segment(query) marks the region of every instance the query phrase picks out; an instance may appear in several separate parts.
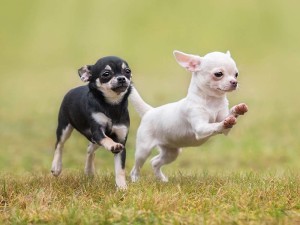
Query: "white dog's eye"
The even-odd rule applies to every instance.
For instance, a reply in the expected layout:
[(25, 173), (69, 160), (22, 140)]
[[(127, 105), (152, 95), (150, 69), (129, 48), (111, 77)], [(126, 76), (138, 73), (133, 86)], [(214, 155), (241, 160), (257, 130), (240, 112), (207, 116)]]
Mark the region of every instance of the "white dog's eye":
[(214, 73), (215, 77), (219, 78), (223, 76), (223, 72), (218, 72)]
[(235, 75), (236, 79), (237, 78), (239, 74), (238, 75), (238, 71)]

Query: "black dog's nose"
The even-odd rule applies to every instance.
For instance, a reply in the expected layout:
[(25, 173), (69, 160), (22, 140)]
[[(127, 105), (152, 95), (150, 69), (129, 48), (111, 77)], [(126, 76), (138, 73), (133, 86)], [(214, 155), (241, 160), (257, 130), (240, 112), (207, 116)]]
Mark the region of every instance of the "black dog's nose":
[(238, 82), (236, 81), (232, 81), (234, 80), (230, 81), (230, 82), (233, 87), (237, 87)]
[(119, 83), (125, 83), (126, 82), (126, 78), (124, 77), (118, 77), (117, 80)]

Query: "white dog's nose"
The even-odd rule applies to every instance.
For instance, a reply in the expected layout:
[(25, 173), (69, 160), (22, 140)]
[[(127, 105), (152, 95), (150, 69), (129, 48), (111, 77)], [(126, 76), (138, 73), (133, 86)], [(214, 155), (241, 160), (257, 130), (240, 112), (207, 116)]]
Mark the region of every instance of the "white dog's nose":
[(233, 87), (237, 87), (238, 82), (235, 80), (231, 80), (230, 82)]

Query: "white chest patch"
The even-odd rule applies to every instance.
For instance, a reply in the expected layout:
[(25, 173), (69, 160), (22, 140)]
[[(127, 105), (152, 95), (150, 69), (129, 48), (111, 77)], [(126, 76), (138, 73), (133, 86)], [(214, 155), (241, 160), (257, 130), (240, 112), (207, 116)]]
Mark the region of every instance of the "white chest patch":
[(124, 141), (126, 137), (128, 132), (128, 128), (124, 125), (112, 125), (112, 122), (110, 118), (109, 118), (104, 114), (100, 112), (97, 113), (93, 113), (92, 116), (95, 122), (105, 127), (111, 128), (111, 133), (117, 134), (116, 135), (120, 141)]
[(92, 113), (92, 118), (99, 124), (103, 126), (107, 126), (110, 127), (112, 126), (112, 122), (110, 118), (109, 118), (104, 114), (100, 112), (96, 113)]
[(115, 125), (113, 126), (112, 127), (112, 133), (115, 133), (117, 136), (119, 140), (124, 141), (126, 137), (128, 132), (128, 128), (124, 125)]

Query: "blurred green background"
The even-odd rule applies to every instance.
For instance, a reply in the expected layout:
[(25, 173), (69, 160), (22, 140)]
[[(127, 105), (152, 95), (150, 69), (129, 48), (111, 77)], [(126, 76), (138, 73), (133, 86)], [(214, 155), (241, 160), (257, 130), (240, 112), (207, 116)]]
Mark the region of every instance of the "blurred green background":
[[(69, 89), (82, 84), (77, 74), (77, 69), (86, 64), (94, 63), (98, 58), (108, 55), (117, 55), (127, 60), (132, 69), (134, 82), (144, 99), (152, 105), (156, 106), (181, 99), (186, 95), (191, 75), (175, 62), (171, 52), (175, 49), (190, 53), (202, 55), (212, 51), (230, 51), (240, 70), (240, 89), (228, 95), (231, 105), (243, 102), (247, 103), (250, 109), (249, 113), (241, 119), (228, 137), (216, 136), (203, 146), (186, 150), (176, 162), (166, 168), (169, 174), (178, 171), (185, 173), (204, 170), (228, 172), (236, 170), (252, 170), (266, 172), (298, 171), (300, 167), (299, 106), (300, 56), (299, 2), (294, 0), (281, 1), (277, 0), (264, 0), (242, 1), (234, 0), (216, 1), (180, 0), (168, 1), (155, 0), (151, 1), (130, 0), (126, 1), (109, 0), (77, 1), (70, 0), (62, 1), (54, 0), (50, 1), (34, 0), (29, 1), (1, 0), (0, 15), (0, 65), (1, 71), (0, 94), (0, 171), (15, 173), (42, 171), (49, 172), (53, 154), (57, 116), (60, 103), (64, 95)], [(75, 131), (66, 145), (63, 160), (65, 169), (83, 169), (85, 160), (87, 141)], [(130, 107), (132, 125), (127, 146), (128, 152), (127, 170), (131, 169), (133, 162), (135, 135), (140, 119), (135, 111)], [(96, 168), (99, 173), (113, 171), (113, 156), (108, 152), (100, 149), (96, 155)]]

